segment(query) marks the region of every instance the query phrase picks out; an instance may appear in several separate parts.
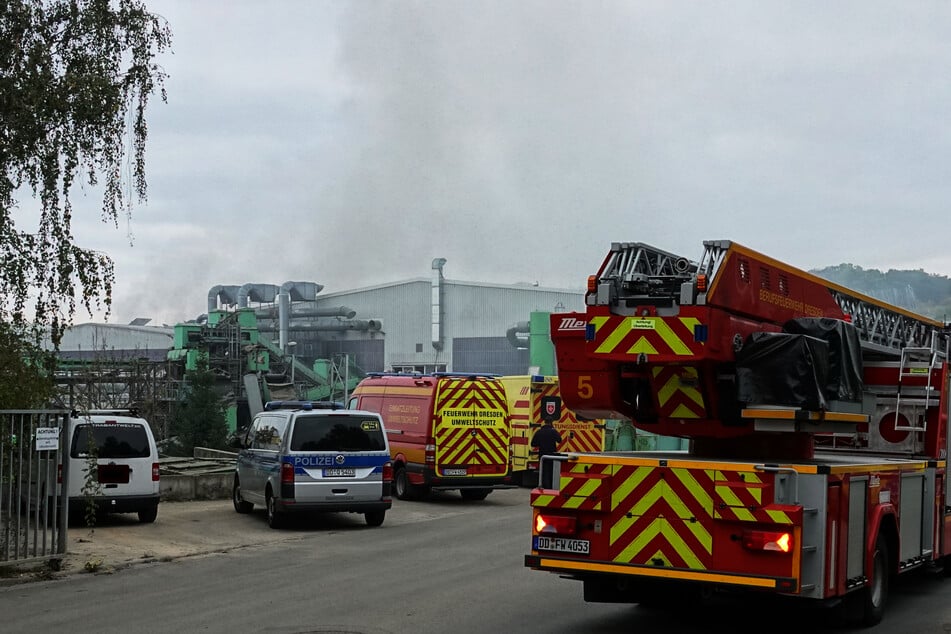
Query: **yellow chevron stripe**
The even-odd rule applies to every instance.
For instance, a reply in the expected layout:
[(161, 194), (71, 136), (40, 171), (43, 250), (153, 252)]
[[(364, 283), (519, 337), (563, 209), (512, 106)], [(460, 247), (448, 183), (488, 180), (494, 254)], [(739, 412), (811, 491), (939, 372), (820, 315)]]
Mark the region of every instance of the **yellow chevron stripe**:
[(655, 355), (659, 353), (654, 346), (653, 347), (646, 337), (641, 337), (628, 349), (627, 353), (632, 354), (651, 354)]
[(785, 512), (777, 510), (766, 509), (765, 508), (766, 512), (775, 523), (786, 524), (793, 524), (792, 520)]
[(612, 502), (611, 506), (612, 510), (617, 508), (622, 501), (636, 488), (637, 488), (650, 473), (654, 467), (636, 467), (633, 474), (626, 479), (623, 483), (616, 487), (612, 493)]
[(693, 353), (689, 348), (670, 327), (666, 321), (660, 318), (654, 318), (655, 331), (664, 341), (670, 347), (674, 354), (679, 355), (689, 355)]
[(684, 561), (688, 568), (695, 570), (702, 570), (706, 568), (668, 521), (659, 518), (654, 521), (642, 532), (622, 551), (615, 557), (614, 561), (631, 561), (658, 535), (662, 535)]
[(693, 333), (695, 326), (701, 324), (700, 320), (694, 317), (681, 317), (680, 320), (682, 324), (686, 327), (689, 332)]
[(546, 507), (552, 503), (558, 496), (545, 494), (537, 496), (532, 502), (532, 506), (539, 507)]
[(565, 501), (563, 505), (564, 508), (577, 508), (597, 489), (601, 482), (600, 480), (592, 479), (588, 479), (588, 481), (578, 489), (578, 491)]
[(678, 479), (702, 507), (709, 512), (712, 509), (713, 503), (710, 497), (700, 484), (696, 480), (689, 469), (676, 468), (671, 470)]
[(588, 323), (594, 326), (595, 332), (599, 331), (600, 329), (609, 318), (605, 316), (596, 316), (589, 319)]
[(670, 417), (673, 418), (679, 418), (683, 419), (692, 418), (699, 418), (698, 414), (683, 404), (679, 405), (671, 412)]
[(755, 517), (752, 512), (745, 508), (740, 500), (735, 494), (732, 489), (724, 485), (716, 485), (715, 490), (719, 497), (726, 502), (730, 510), (736, 515), (738, 519), (746, 521), (753, 521)]
[(667, 484), (661, 481), (656, 484), (640, 498), (637, 502), (631, 509), (630, 513), (636, 517), (646, 515), (650, 508), (660, 500), (665, 500), (677, 514), (677, 518), (686, 519), (692, 516), (688, 508), (682, 501), (670, 488)]
[(627, 334), (629, 334), (631, 329), (630, 323), (630, 319), (622, 319), (611, 333), (595, 351), (597, 353), (601, 353), (610, 352), (614, 350)]

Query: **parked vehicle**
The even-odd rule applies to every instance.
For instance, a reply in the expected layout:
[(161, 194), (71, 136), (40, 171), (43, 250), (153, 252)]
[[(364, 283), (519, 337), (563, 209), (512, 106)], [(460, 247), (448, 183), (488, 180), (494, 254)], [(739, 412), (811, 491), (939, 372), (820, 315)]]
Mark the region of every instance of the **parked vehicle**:
[(459, 490), (464, 499), (483, 500), (494, 488), (511, 488), (509, 419), (504, 389), (500, 380), (495, 376), (458, 373), (413, 374), (391, 373), (373, 373), (363, 380), (353, 392), (349, 407), (379, 412), (387, 426), (393, 463), (395, 494), (400, 499), (424, 498), (431, 490)]
[(348, 410), (336, 403), (301, 401), (274, 401), (266, 404), (265, 410), (255, 416), (245, 436), (241, 439), (233, 485), (233, 504), (237, 513), (249, 513), (256, 504), (266, 507), (268, 524), (273, 528), (283, 527), (289, 513), (312, 511), (363, 513), (369, 526), (380, 526), (392, 504), (391, 495), (392, 470), (389, 447), (382, 418), (374, 412)]
[(156, 520), (160, 498), (160, 467), (156, 443), (149, 423), (131, 410), (92, 410), (72, 417), (69, 423), (69, 463), (67, 492), (70, 518), (82, 517), (92, 500), (98, 513), (137, 513), (140, 522), (150, 523)]

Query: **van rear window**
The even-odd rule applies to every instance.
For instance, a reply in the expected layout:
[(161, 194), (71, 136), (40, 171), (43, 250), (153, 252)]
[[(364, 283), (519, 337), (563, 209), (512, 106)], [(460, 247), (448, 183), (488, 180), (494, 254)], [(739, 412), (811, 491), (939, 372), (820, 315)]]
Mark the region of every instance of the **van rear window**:
[(378, 419), (362, 415), (348, 416), (304, 415), (296, 417), (291, 444), (291, 451), (378, 451), (386, 448), (383, 428)]
[(76, 425), (72, 439), (70, 456), (74, 458), (86, 458), (89, 453), (90, 441), (96, 449), (96, 456), (101, 459), (147, 458), (151, 455), (149, 439), (143, 426), (138, 424), (110, 423), (103, 424), (93, 423)]

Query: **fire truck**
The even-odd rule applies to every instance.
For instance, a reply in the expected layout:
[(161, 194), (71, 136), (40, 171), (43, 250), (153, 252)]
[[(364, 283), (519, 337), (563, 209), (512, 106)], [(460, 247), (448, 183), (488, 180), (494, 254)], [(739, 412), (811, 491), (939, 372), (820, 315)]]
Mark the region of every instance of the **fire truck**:
[(526, 485), (534, 485), (538, 479), (538, 450), (530, 446), (531, 438), (546, 420), (551, 420), (563, 439), (559, 449), (564, 452), (598, 452), (604, 449), (605, 422), (577, 416), (573, 411), (563, 406), (556, 376), (530, 375), (501, 376), (501, 381), (505, 388), (511, 423), (511, 448), (513, 477)]
[(703, 596), (722, 590), (753, 590), (835, 605), (845, 617), (875, 625), (883, 615), (891, 577), (921, 568), (941, 569), (951, 551), (951, 494), (947, 485), (949, 369), (949, 331), (946, 325), (807, 273), (729, 240), (707, 241), (697, 262), (641, 243), (614, 243), (597, 273), (588, 278), (584, 312), (551, 315), (551, 329), (564, 405), (590, 418), (629, 418), (638, 429), (690, 439), (686, 452), (565, 453), (551, 457), (557, 475), (549, 487), (532, 489), (532, 547), (525, 566), (582, 581), (585, 601), (643, 603)]

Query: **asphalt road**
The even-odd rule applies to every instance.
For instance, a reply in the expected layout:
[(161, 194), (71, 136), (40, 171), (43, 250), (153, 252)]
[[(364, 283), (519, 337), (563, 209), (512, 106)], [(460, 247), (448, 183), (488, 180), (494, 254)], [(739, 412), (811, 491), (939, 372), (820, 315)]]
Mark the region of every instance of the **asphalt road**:
[[(214, 537), (204, 554), (167, 559), (144, 552), (139, 563), (104, 574), (69, 574), (60, 579), (0, 587), (0, 632), (362, 632), (467, 633), (496, 632), (567, 633), (656, 632), (677, 633), (852, 632), (831, 624), (827, 611), (805, 608), (801, 602), (768, 601), (765, 597), (719, 598), (699, 608), (663, 612), (626, 605), (584, 604), (580, 584), (523, 568), (523, 557), (529, 545), (529, 493), (525, 489), (494, 492), (483, 502), (465, 502), (449, 492), (430, 502), (397, 502), (381, 528), (368, 528), (357, 514), (308, 518), (279, 533), (266, 528), (262, 514), (238, 516), (223, 502), (163, 508), (154, 527), (138, 530), (141, 536), (162, 528), (180, 542), (187, 541), (177, 527), (191, 524), (204, 540), (222, 531), (249, 536), (241, 546)], [(951, 582), (920, 575), (894, 585), (886, 620), (872, 632), (925, 634), (951, 632)], [(139, 525), (119, 521), (96, 528), (93, 543), (134, 532)], [(157, 544), (150, 552), (166, 552)]]

